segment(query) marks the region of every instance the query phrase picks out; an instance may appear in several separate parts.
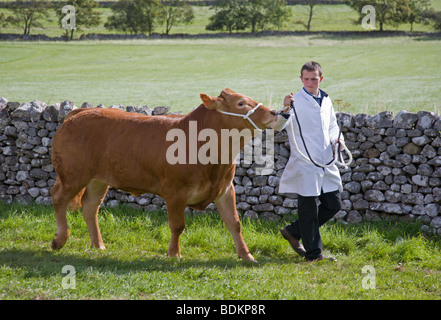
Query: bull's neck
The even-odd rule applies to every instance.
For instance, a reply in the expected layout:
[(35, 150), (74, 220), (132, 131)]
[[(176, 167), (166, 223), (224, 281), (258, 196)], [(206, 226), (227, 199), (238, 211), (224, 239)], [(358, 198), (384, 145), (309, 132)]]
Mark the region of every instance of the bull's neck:
[(247, 144), (259, 133), (257, 130), (251, 129), (248, 127), (238, 127), (237, 125), (238, 121), (231, 116), (222, 114), (215, 110), (208, 109), (202, 104), (185, 117), (186, 127), (189, 126), (190, 121), (196, 121), (198, 133), (199, 132), (204, 129), (211, 129), (217, 132), (216, 133), (218, 138), (219, 147), (223, 143), (230, 143), (229, 149), (232, 159), (235, 159), (238, 154), (243, 148)]
[(253, 129), (251, 129), (251, 126), (248, 126), (248, 122), (244, 121), (243, 122), (247, 127), (243, 126), (239, 127), (235, 118), (238, 118), (229, 115), (225, 115), (221, 113), (216, 110), (206, 108), (202, 103), (201, 105), (193, 110), (193, 111), (186, 115), (186, 121), (198, 121), (198, 128), (204, 129), (207, 128), (211, 128), (215, 130), (225, 129), (229, 130), (236, 129), (240, 131), (243, 130), (249, 130), (253, 132), (253, 138), (255, 134)]

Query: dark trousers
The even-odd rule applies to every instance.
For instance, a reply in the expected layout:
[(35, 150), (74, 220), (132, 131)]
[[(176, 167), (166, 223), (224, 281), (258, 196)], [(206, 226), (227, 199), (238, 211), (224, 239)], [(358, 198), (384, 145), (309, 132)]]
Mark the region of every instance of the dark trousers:
[[(298, 219), (285, 228), (291, 235), (298, 240), (302, 239), (302, 242), (306, 252), (305, 258), (308, 260), (314, 260), (318, 258), (322, 255), (323, 246), (319, 230), (319, 227), (332, 218), (341, 208), (341, 195), (338, 190), (332, 192), (324, 193), (322, 192), (320, 196), (305, 197), (300, 195), (298, 197)], [(318, 205), (317, 200), (321, 203)]]

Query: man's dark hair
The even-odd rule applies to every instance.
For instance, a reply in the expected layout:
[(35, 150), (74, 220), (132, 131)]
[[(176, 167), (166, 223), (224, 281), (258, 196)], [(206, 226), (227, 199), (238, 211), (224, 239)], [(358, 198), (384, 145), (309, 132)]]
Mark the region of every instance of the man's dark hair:
[(322, 69), (320, 64), (316, 62), (312, 61), (311, 61), (304, 64), (301, 69), (301, 77), (303, 74), (303, 70), (312, 71), (313, 71), (317, 70), (319, 74), (320, 78), (322, 75)]

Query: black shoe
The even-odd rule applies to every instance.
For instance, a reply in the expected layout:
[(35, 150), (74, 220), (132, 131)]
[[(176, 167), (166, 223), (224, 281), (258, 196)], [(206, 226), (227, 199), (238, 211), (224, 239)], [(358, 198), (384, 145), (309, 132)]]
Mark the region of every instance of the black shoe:
[(290, 244), (294, 251), (298, 254), (303, 257), (305, 256), (306, 252), (303, 246), (300, 242), (300, 241), (291, 236), (285, 227), (284, 229), (281, 229), (280, 231), (282, 235)]
[(336, 258), (332, 257), (326, 257), (322, 255), (321, 256), (315, 259), (309, 260), (307, 261), (314, 262), (327, 261), (336, 262), (337, 260)]

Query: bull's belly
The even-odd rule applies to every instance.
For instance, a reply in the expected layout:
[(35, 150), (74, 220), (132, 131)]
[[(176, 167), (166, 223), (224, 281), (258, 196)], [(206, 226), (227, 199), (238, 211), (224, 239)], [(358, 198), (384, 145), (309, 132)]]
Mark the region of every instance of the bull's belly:
[(164, 181), (159, 181), (156, 177), (148, 176), (147, 175), (143, 178), (138, 177), (136, 178), (125, 175), (124, 177), (120, 177), (113, 175), (98, 174), (94, 179), (109, 185), (117, 189), (130, 193), (134, 196), (138, 196), (147, 193), (154, 194), (164, 198), (165, 202), (181, 199), (179, 200), (185, 201), (186, 205), (197, 210), (203, 210), (218, 197), (221, 188), (215, 183), (210, 182), (198, 183), (193, 182), (191, 188), (187, 188), (183, 185), (169, 184)]
[(211, 183), (205, 183), (199, 188), (195, 188), (189, 192), (189, 195), (187, 200), (187, 204), (190, 208), (198, 210), (204, 210), (209, 204), (213, 202), (221, 195), (225, 192), (225, 186), (219, 184), (219, 183), (215, 184)]
[(130, 193), (135, 196), (147, 193), (155, 194), (163, 198), (166, 202), (175, 201), (183, 202), (188, 207), (198, 210), (203, 210), (211, 203), (215, 201), (227, 188), (231, 183), (228, 175), (224, 176), (217, 174), (200, 174), (192, 173), (186, 168), (177, 171), (171, 171), (166, 174), (155, 174), (161, 171), (153, 168), (141, 169), (139, 165), (121, 166), (117, 166), (113, 163), (111, 169), (103, 167), (94, 178), (113, 187)]
[(155, 194), (161, 196), (159, 185), (156, 177), (151, 175), (139, 173), (137, 175), (123, 174), (116, 174), (113, 172), (111, 173), (97, 173), (94, 179), (102, 182), (122, 191), (128, 192), (135, 196), (147, 193)]

